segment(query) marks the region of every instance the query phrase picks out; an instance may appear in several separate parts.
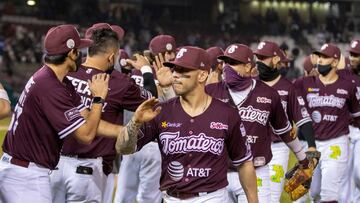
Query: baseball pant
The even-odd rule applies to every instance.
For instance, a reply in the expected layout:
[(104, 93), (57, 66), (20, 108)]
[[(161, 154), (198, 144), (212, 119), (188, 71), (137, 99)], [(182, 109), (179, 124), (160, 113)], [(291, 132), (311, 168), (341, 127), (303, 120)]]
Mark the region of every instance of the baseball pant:
[(184, 200), (167, 195), (167, 194), (164, 190), (163, 193), (163, 197), (166, 203), (223, 203), (227, 202), (227, 196), (228, 194), (226, 188), (223, 188), (210, 193), (205, 193), (207, 194), (202, 193), (200, 194), (199, 192), (199, 197), (195, 197)]
[(315, 202), (320, 201), (340, 201), (340, 196), (341, 180), (345, 177), (345, 173), (348, 161), (349, 151), (349, 140), (347, 135), (336, 138), (323, 141), (316, 141), (317, 150), (321, 152), (321, 157), (318, 165), (314, 172), (310, 189), (310, 194), (312, 198)]
[(50, 186), (49, 174), (51, 173), (51, 170), (39, 166), (34, 163), (30, 163), (28, 168), (23, 167), (15, 165), (10, 163), (11, 156), (5, 153), (4, 153), (0, 161), (0, 202), (7, 203), (51, 203), (52, 201)]
[(103, 199), (102, 203), (112, 203), (113, 201), (113, 195), (115, 187), (115, 175), (117, 174), (111, 173), (107, 176), (107, 178), (106, 183), (103, 195)]
[(130, 155), (123, 155), (118, 178), (118, 180), (115, 198), (115, 203), (133, 203), (136, 199), (138, 203), (160, 203), (162, 199), (161, 191), (159, 189), (160, 185), (159, 185), (161, 173), (161, 155), (158, 146), (158, 144), (154, 142), (150, 142), (141, 149), (140, 151)]
[[(54, 170), (50, 176), (51, 184), (51, 188), (53, 195), (53, 202), (56, 203), (72, 202), (83, 203), (87, 202), (100, 203), (102, 202), (102, 194), (103, 194), (106, 181), (106, 176), (103, 172), (102, 165), (102, 158), (86, 159), (82, 159), (73, 157), (61, 156), (59, 162), (58, 166), (58, 170)], [(93, 174), (84, 173), (84, 169), (78, 167), (87, 167), (87, 169), (91, 168)]]
[(280, 201), (281, 194), (283, 190), (284, 180), (285, 174), (287, 170), (290, 150), (284, 142), (279, 142), (277, 143), (272, 143), (271, 148), (273, 156), (273, 157), (269, 164), (270, 186), (271, 198), (271, 202), (274, 203), (279, 203)]
[[(258, 193), (259, 203), (269, 203), (271, 198), (270, 189), (270, 184), (269, 167), (270, 166), (266, 165), (261, 167), (256, 168), (257, 183)], [(227, 172), (227, 177), (229, 184), (227, 187), (227, 190), (229, 194), (229, 198), (227, 202), (230, 203), (235, 203), (237, 202), (246, 203), (248, 202), (244, 191), (239, 180), (239, 177), (237, 172)]]

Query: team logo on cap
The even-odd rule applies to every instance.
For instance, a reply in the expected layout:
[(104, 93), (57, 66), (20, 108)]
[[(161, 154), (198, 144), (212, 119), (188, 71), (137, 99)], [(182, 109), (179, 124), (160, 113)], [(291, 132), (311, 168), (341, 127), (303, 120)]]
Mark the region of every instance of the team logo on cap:
[(358, 44), (358, 41), (352, 41), (351, 46), (351, 48), (356, 48)]
[(325, 50), (329, 45), (328, 44), (324, 44), (321, 48), (321, 50)]
[(172, 49), (173, 47), (171, 43), (167, 43), (165, 47), (167, 51), (173, 50)]
[(263, 49), (266, 44), (265, 42), (260, 42), (257, 48), (257, 49), (261, 50), (259, 49)]
[(230, 45), (232, 46), (228, 49), (228, 53), (234, 53), (235, 51), (238, 47), (237, 45)]
[(69, 49), (73, 49), (75, 47), (75, 43), (73, 39), (69, 39), (66, 41), (66, 45)]
[(126, 59), (121, 59), (120, 62), (121, 67), (122, 66), (126, 66), (127, 64)]
[(183, 57), (184, 53), (188, 51), (187, 50), (186, 48), (181, 48), (178, 53), (177, 52), (176, 58), (180, 58)]

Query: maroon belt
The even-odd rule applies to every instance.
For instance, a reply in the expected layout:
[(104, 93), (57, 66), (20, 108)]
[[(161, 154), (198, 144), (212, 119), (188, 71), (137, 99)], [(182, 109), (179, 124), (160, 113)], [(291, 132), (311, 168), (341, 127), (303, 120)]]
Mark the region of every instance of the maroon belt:
[(31, 162), (23, 160), (15, 158), (16, 157), (12, 157), (10, 161), (10, 163), (15, 165), (27, 168), (29, 167), (29, 163)]
[[(170, 190), (166, 191), (167, 194), (173, 197), (178, 198), (183, 200), (188, 199), (195, 197), (199, 197), (200, 196), (199, 193), (187, 193), (183, 192), (171, 191)], [(205, 193), (206, 194), (211, 193), (216, 191), (215, 189), (214, 191), (210, 191)]]

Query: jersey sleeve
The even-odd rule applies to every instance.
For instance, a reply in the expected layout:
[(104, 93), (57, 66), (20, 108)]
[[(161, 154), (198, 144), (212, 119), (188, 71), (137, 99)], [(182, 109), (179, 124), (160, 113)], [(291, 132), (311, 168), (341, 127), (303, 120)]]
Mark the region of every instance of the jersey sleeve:
[(232, 161), (233, 166), (238, 166), (245, 162), (245, 161), (252, 160), (252, 154), (250, 146), (246, 138), (246, 131), (244, 126), (241, 122), (240, 116), (239, 116), (237, 112), (234, 113), (234, 114), (230, 116), (231, 120), (229, 122), (228, 136), (226, 141), (225, 142), (226, 145), (228, 150), (229, 156)]
[(349, 100), (348, 102), (349, 106), (349, 110), (351, 114), (351, 116), (357, 120), (360, 120), (360, 91), (355, 87), (357, 86), (353, 85), (351, 87), (351, 91), (349, 95)]
[(155, 141), (159, 134), (158, 127), (156, 120), (156, 118), (149, 122), (145, 123), (141, 128), (138, 135), (137, 147), (137, 151), (140, 151), (144, 145), (145, 146), (148, 143), (152, 141)]
[(133, 80), (129, 79), (126, 90), (122, 99), (120, 102), (123, 108), (130, 111), (135, 111), (138, 106), (147, 99), (151, 98), (152, 96), (152, 94), (148, 91), (141, 87), (135, 84), (135, 83)]
[(276, 93), (275, 93), (272, 98), (271, 109), (272, 107), (271, 111), (269, 119), (270, 119), (270, 123), (273, 129), (273, 132), (278, 135), (281, 135), (291, 130), (291, 125), (286, 114), (281, 102), (280, 96)]
[(73, 132), (77, 129), (83, 124), (85, 123), (85, 119), (80, 115), (80, 111), (85, 108), (81, 101), (80, 96), (76, 94), (72, 94), (64, 88), (60, 88), (47, 92), (47, 94), (41, 98), (41, 106), (43, 109), (43, 111), (51, 126), (55, 129), (59, 136), (61, 140)]
[(312, 121), (308, 112), (305, 102), (303, 98), (300, 94), (296, 92), (294, 88), (291, 88), (289, 92), (289, 97), (288, 99), (289, 103), (287, 107), (288, 108), (287, 111), (289, 120), (295, 122), (297, 127), (299, 127), (304, 124)]

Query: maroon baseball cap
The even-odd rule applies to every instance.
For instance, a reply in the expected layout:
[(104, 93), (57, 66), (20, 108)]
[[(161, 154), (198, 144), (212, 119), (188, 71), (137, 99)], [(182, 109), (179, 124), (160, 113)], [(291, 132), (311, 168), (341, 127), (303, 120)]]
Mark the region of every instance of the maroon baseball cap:
[(245, 63), (250, 63), (253, 61), (253, 57), (254, 55), (252, 50), (247, 46), (243, 44), (231, 44), (231, 45), (227, 47), (224, 53), (224, 55), (219, 56), (218, 59), (223, 60), (230, 59), (228, 58), (247, 64)]
[(57, 55), (66, 53), (73, 49), (79, 49), (83, 48), (88, 47), (92, 44), (93, 41), (88, 39), (81, 39), (79, 33), (75, 27), (76, 26), (70, 25), (61, 25), (59, 26), (50, 28), (45, 37), (44, 42), (44, 49), (47, 55)]
[(286, 56), (284, 52), (282, 51), (277, 43), (269, 41), (263, 41), (258, 44), (257, 48), (254, 53), (255, 55), (269, 57), (279, 56), (281, 62), (285, 62), (286, 63), (290, 61)]
[(150, 50), (152, 54), (156, 55), (160, 53), (165, 53), (166, 51), (170, 51), (175, 52), (176, 50), (176, 43), (174, 37), (173, 37), (169, 35), (160, 35), (156, 36), (150, 41), (149, 46), (149, 50)]
[(219, 47), (211, 47), (209, 48), (205, 51), (209, 54), (211, 66), (214, 66), (220, 63), (218, 57), (222, 55), (224, 55), (224, 51)]
[(303, 66), (304, 70), (308, 72), (308, 73), (313, 69), (316, 67), (312, 64), (311, 59), (311, 58), (312, 57), (308, 56), (306, 57), (305, 58), (303, 64)]
[(127, 53), (126, 53), (124, 49), (119, 49), (119, 56), (120, 54), (119, 62), (121, 66), (126, 66), (127, 64), (126, 59), (129, 59), (129, 57)]
[(350, 48), (348, 50), (349, 52), (357, 54), (360, 54), (360, 39), (355, 39), (357, 40), (352, 40), (350, 44)]
[(92, 34), (95, 30), (104, 29), (110, 29), (114, 31), (118, 36), (119, 40), (123, 39), (125, 33), (124, 29), (117, 25), (111, 25), (107, 23), (95, 23), (97, 24), (93, 24), (90, 28), (87, 29), (85, 34), (85, 38), (90, 39), (92, 35)]
[(335, 45), (331, 43), (326, 43), (328, 44), (324, 44), (319, 51), (314, 51), (313, 53), (318, 55), (320, 55), (318, 54), (323, 55), (327, 57), (335, 58), (336, 59), (340, 59), (341, 55), (340, 49)]
[(210, 58), (208, 53), (203, 49), (198, 47), (190, 46), (183, 46), (178, 52), (175, 59), (172, 61), (163, 63), (165, 67), (166, 66), (172, 68), (170, 67), (178, 66), (190, 69), (194, 69), (205, 70), (209, 71), (211, 66), (210, 65)]

